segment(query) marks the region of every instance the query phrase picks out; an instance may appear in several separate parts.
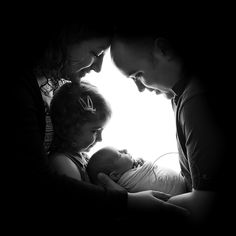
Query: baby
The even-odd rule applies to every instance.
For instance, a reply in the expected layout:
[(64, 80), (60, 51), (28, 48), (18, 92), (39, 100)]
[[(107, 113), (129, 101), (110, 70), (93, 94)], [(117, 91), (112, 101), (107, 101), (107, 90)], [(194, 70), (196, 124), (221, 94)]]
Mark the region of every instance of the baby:
[(129, 192), (136, 192), (148, 190), (154, 190), (166, 193), (172, 195), (177, 195), (186, 192), (186, 189), (184, 177), (181, 174), (174, 170), (163, 166), (157, 165), (157, 163), (147, 162), (140, 159), (135, 160), (126, 150), (118, 150), (112, 147), (104, 147), (93, 154), (90, 159), (87, 166), (87, 172), (92, 183), (98, 184), (97, 175), (100, 171), (106, 174), (113, 180), (123, 187)]

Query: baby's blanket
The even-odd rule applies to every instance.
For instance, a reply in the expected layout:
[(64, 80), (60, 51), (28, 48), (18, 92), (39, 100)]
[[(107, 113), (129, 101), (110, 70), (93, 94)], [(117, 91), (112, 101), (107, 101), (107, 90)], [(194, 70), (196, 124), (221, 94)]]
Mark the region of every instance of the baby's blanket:
[(155, 162), (154, 164), (150, 162), (145, 162), (142, 166), (132, 169), (124, 173), (119, 180), (118, 183), (130, 192), (136, 192), (148, 190), (154, 190), (163, 192), (169, 194), (173, 195), (177, 195), (186, 192), (184, 177), (179, 173), (173, 169), (158, 165)]

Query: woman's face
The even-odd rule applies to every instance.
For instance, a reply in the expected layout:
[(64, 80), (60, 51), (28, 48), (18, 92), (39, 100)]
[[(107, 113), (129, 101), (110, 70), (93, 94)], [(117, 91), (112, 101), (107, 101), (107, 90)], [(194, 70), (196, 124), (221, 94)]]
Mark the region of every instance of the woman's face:
[(67, 58), (64, 70), (65, 75), (64, 76), (68, 79), (72, 81), (78, 81), (93, 69), (96, 72), (100, 72), (103, 60), (103, 58), (105, 51), (109, 46), (109, 40), (106, 38), (100, 38), (98, 39), (92, 39), (84, 41), (81, 42), (76, 44), (70, 45), (67, 49)]
[(77, 151), (83, 151), (88, 152), (97, 142), (101, 142), (102, 140), (102, 132), (106, 122), (102, 121), (96, 121), (98, 122), (88, 123), (87, 123), (82, 126), (78, 135), (77, 146)]

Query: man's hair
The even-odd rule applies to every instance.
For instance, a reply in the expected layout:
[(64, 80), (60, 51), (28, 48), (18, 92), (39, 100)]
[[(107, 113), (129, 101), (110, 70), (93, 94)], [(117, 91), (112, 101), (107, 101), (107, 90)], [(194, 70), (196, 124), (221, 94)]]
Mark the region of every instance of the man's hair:
[(117, 24), (114, 28), (114, 35), (113, 40), (111, 44), (111, 53), (114, 44), (117, 40), (124, 43), (129, 47), (133, 47), (137, 46), (142, 49), (147, 50), (153, 49), (154, 45), (154, 40), (159, 39), (165, 39), (169, 46), (172, 51), (182, 61), (187, 75), (199, 75), (203, 76), (205, 69), (209, 66), (212, 50), (216, 50), (211, 45), (214, 41), (214, 37), (217, 37), (217, 35), (209, 35), (209, 28), (208, 28), (196, 20), (191, 22), (191, 28), (189, 22), (182, 21), (178, 20), (174, 21), (165, 21), (165, 20), (149, 22), (141, 22), (140, 23), (141, 19), (133, 21), (131, 20), (128, 22)]

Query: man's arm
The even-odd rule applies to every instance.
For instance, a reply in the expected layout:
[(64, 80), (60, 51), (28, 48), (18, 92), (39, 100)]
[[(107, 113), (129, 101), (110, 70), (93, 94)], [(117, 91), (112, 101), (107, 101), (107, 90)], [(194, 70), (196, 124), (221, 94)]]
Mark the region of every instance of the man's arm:
[(190, 213), (191, 220), (194, 222), (204, 222), (211, 214), (216, 202), (216, 193), (210, 191), (206, 191), (192, 190), (194, 191), (183, 194), (174, 196), (170, 198), (167, 202), (184, 208), (188, 210)]

